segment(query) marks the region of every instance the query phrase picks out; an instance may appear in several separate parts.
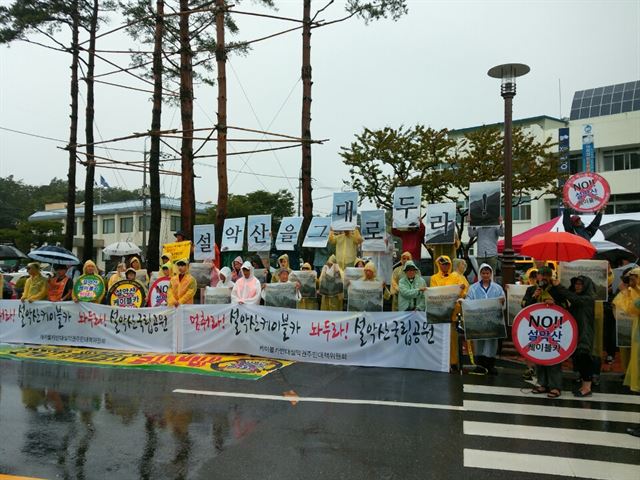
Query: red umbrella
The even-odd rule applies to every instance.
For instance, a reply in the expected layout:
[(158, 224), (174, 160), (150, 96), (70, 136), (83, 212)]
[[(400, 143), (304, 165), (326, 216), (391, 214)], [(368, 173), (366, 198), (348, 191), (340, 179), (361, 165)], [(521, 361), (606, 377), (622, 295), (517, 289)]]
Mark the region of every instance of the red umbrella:
[(542, 260), (567, 261), (572, 261), (582, 259), (591, 259), (596, 252), (596, 248), (588, 241), (581, 237), (576, 235), (564, 232), (547, 232), (536, 235), (525, 242), (520, 250), (521, 254)]

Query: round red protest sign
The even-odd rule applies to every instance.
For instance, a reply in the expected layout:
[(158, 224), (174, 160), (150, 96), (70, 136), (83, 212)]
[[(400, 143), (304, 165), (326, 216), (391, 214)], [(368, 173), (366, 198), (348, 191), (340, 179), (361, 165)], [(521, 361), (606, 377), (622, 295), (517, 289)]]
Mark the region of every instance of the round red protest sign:
[(526, 359), (538, 364), (548, 366), (562, 363), (571, 356), (577, 347), (578, 335), (578, 326), (572, 315), (564, 309), (556, 305), (547, 305), (543, 303), (538, 303), (527, 307), (520, 311), (514, 319), (512, 327), (512, 340), (519, 353)]
[(565, 183), (563, 191), (563, 197), (566, 204), (578, 212), (588, 213), (598, 211), (606, 205), (609, 199), (611, 191), (610, 187), (606, 179), (595, 173), (583, 172), (572, 175)]
[(168, 292), (170, 285), (170, 277), (159, 277), (153, 284), (149, 291), (148, 300), (148, 307), (167, 306), (167, 301)]

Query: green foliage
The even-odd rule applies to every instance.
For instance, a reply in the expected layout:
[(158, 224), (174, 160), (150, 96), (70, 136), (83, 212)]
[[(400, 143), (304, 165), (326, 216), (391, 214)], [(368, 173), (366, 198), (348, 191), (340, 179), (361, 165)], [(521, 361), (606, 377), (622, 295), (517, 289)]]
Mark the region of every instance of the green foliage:
[(46, 243), (51, 244), (61, 243), (64, 239), (62, 223), (55, 221), (42, 221), (34, 222), (20, 221), (14, 229), (0, 229), (0, 242), (5, 243), (11, 243), (15, 244), (17, 248), (24, 252), (28, 252), (32, 249), (40, 246)]
[(373, 20), (390, 18), (396, 22), (402, 16), (408, 13), (407, 0), (380, 0), (371, 2), (359, 0), (347, 0), (345, 7), (349, 13), (354, 13), (358, 16), (364, 19), (366, 23)]

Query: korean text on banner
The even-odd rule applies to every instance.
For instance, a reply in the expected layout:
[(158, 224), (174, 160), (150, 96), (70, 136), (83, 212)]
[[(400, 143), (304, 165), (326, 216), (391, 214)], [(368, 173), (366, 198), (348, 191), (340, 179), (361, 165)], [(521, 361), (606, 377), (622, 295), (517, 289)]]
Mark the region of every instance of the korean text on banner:
[(194, 258), (196, 261), (211, 260), (215, 259), (215, 224), (207, 224), (205, 225), (195, 225), (193, 234), (194, 248)]
[(393, 199), (393, 227), (398, 229), (415, 228), (419, 227), (421, 212), (420, 204), (421, 206), (422, 186), (405, 186), (403, 187), (397, 187), (394, 192)]
[(331, 218), (327, 217), (314, 217), (308, 229), (303, 243), (303, 247), (308, 248), (324, 248), (327, 246), (331, 224)]
[(580, 276), (584, 276), (591, 279), (595, 288), (595, 300), (607, 301), (608, 295), (608, 260), (577, 260), (572, 262), (559, 262), (558, 269), (558, 273), (560, 282), (564, 287), (569, 288), (571, 284), (571, 279)]
[(500, 298), (488, 298), (490, 299), (466, 300), (462, 300), (462, 311), (465, 334), (465, 338), (469, 340), (478, 340), (506, 338), (506, 328), (504, 323), (503, 306)]
[(244, 217), (240, 218), (225, 219), (223, 230), (221, 252), (233, 251), (242, 251), (244, 243), (245, 219)]
[(276, 249), (283, 251), (293, 251), (297, 243), (303, 219), (302, 217), (284, 217), (281, 222), (279, 230), (276, 239)]
[(456, 206), (454, 202), (447, 203), (428, 204), (425, 222), (425, 243), (434, 245), (437, 244), (451, 244), (455, 243)]
[(349, 365), (394, 367), (449, 372), (449, 345), (450, 325), (429, 325), (423, 312), (391, 312), (371, 313), (328, 312), (272, 308), (249, 305), (190, 305), (180, 307), (177, 314), (181, 316), (182, 346), (185, 352), (243, 352), (249, 354), (305, 362)]
[(163, 254), (169, 254), (174, 262), (180, 259), (186, 259), (190, 258), (191, 248), (191, 241), (183, 241), (179, 242), (167, 243), (163, 245)]
[(333, 203), (331, 223), (331, 228), (335, 231), (351, 231), (356, 229), (357, 225), (357, 216), (358, 194), (357, 192), (333, 192)]
[(492, 182), (471, 182), (469, 193), (469, 204), (470, 226), (499, 226), (501, 213), (501, 187), (502, 183), (498, 181)]
[(271, 226), (272, 220), (271, 215), (252, 215), (248, 217), (247, 239), (248, 249), (249, 252), (255, 252), (270, 251), (271, 247)]
[(386, 229), (385, 214), (384, 210), (375, 210), (371, 211), (361, 211), (361, 234), (363, 239), (362, 250), (367, 252), (380, 251), (387, 251), (387, 246), (385, 240)]
[(88, 304), (68, 302), (53, 303), (47, 302), (22, 303), (15, 300), (1, 300), (0, 305), (0, 315), (3, 319), (0, 325), (0, 342), (44, 344), (93, 347), (132, 351), (175, 352), (175, 309), (164, 307), (137, 309), (119, 308), (96, 304)]

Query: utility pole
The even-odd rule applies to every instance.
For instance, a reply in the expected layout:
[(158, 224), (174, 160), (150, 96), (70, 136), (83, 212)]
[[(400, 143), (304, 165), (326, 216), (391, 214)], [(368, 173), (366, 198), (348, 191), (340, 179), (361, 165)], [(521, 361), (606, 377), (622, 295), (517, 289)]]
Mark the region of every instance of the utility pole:
[(216, 241), (219, 243), (222, 237), (224, 221), (227, 215), (228, 190), (227, 167), (227, 104), (226, 63), (225, 30), (224, 19), (226, 6), (224, 0), (216, 0), (216, 49), (218, 97), (217, 102), (217, 163), (218, 185), (218, 195), (216, 225)]
[(301, 233), (305, 233), (312, 219), (313, 213), (312, 188), (311, 180), (312, 170), (311, 141), (311, 94), (312, 84), (311, 49), (311, 0), (303, 0), (302, 59), (301, 77), (303, 84), (302, 109), (301, 129), (302, 147), (301, 178), (303, 224)]
[(301, 206), (302, 200), (301, 196), (302, 190), (302, 170), (300, 170), (300, 172), (298, 180), (298, 195), (297, 216), (300, 216), (301, 212)]
[(143, 154), (143, 172), (142, 197), (142, 207), (143, 229), (143, 237), (142, 254), (145, 259), (142, 261), (146, 261), (147, 255), (147, 219), (147, 203), (146, 199), (147, 185), (147, 152), (145, 147)]

